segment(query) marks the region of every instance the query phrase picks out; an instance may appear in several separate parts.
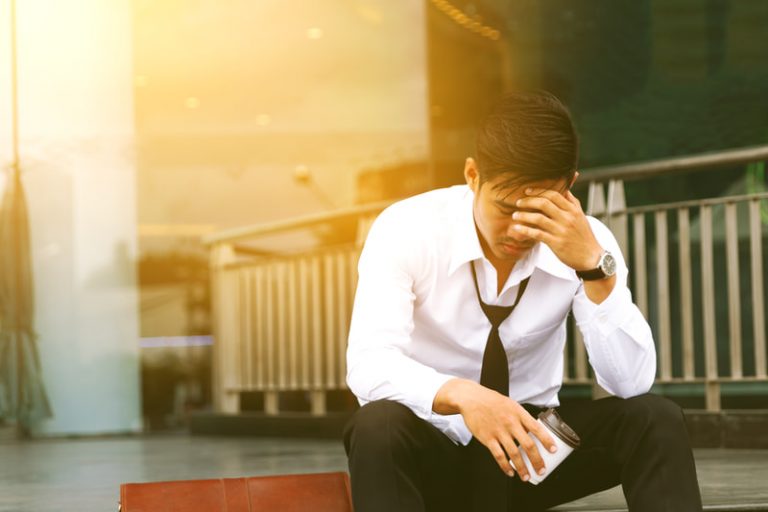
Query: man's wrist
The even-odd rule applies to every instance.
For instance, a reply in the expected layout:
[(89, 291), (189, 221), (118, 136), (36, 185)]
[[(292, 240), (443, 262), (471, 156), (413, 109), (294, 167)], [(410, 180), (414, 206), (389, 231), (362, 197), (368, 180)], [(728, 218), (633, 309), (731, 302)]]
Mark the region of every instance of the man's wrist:
[(588, 298), (595, 304), (601, 304), (612, 292), (615, 287), (617, 280), (616, 276), (614, 275), (604, 279), (589, 281), (583, 281), (584, 291)]
[(582, 264), (579, 268), (574, 268), (574, 270), (579, 271), (586, 271), (591, 270), (597, 267), (602, 257), (602, 255), (605, 251), (600, 245), (596, 245), (594, 249), (590, 252), (590, 256), (587, 262)]
[(454, 378), (445, 382), (439, 389), (435, 396), (433, 403), (433, 411), (438, 414), (448, 415), (449, 414), (460, 414), (467, 401), (467, 397), (472, 396), (473, 391), (477, 391), (475, 388), (480, 386), (476, 382), (460, 378)]

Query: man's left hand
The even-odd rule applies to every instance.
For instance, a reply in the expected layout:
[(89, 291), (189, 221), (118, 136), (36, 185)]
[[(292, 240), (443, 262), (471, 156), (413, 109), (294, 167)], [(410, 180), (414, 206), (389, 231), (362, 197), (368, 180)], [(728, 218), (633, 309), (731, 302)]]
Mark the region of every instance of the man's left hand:
[(563, 194), (554, 190), (527, 188), (525, 197), (517, 200), (516, 207), (527, 211), (517, 211), (512, 215), (516, 223), (513, 228), (529, 238), (545, 243), (563, 263), (576, 270), (588, 270), (596, 267), (603, 250), (593, 233), (579, 201), (569, 190)]
[[(579, 200), (568, 190), (563, 194), (554, 190), (528, 188), (525, 197), (517, 200), (516, 207), (530, 211), (517, 211), (512, 215), (516, 223), (513, 227), (520, 233), (532, 239), (545, 243), (563, 263), (576, 270), (588, 270), (596, 268), (603, 250), (594, 235)], [(584, 282), (584, 290), (589, 299), (596, 304), (602, 303), (610, 294), (616, 284), (616, 275), (607, 279)]]

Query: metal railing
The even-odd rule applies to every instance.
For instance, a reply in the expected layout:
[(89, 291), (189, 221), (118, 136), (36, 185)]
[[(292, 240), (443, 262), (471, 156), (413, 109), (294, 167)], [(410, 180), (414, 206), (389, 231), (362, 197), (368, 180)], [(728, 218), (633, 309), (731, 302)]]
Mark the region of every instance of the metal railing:
[[(763, 193), (627, 208), (624, 193), (624, 181), (680, 172), (692, 172), (768, 160), (768, 146), (592, 170), (582, 174), (582, 181), (589, 187), (587, 212), (601, 219), (613, 230), (631, 267), (630, 284), (635, 300), (652, 325), (658, 353), (657, 383), (697, 383), (705, 386), (707, 410), (720, 410), (722, 382), (766, 381), (765, 299), (762, 240), (765, 235), (760, 205), (768, 201), (768, 193)], [(294, 220), (227, 231), (206, 238), (204, 242), (210, 246), (214, 316), (214, 407), (221, 412), (238, 413), (240, 392), (264, 391), (266, 413), (279, 414), (279, 392), (298, 390), (309, 392), (312, 414), (323, 415), (326, 410), (326, 392), (345, 388), (345, 353), (347, 333), (357, 277), (356, 266), (360, 248), (372, 220), (388, 203), (378, 203)], [(296, 254), (260, 254), (254, 251), (239, 251), (235, 242), (331, 222), (344, 217), (358, 218), (357, 243)], [(592, 384), (586, 353), (577, 329), (570, 326), (572, 342), (567, 345), (564, 384)], [(727, 310), (728, 333), (718, 332), (717, 310)], [(748, 271), (741, 266), (742, 253), (748, 253)], [(744, 334), (744, 317), (748, 315), (749, 337)], [(715, 226), (723, 226), (723, 241), (718, 238)], [(744, 289), (750, 288), (745, 301)]]

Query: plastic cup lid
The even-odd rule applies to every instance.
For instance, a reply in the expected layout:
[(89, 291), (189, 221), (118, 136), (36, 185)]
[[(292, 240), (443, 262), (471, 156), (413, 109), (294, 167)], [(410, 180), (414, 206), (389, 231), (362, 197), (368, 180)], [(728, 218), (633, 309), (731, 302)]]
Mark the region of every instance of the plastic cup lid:
[(580, 437), (564, 422), (555, 409), (550, 408), (539, 413), (538, 417), (554, 434), (571, 447), (576, 448), (580, 445)]

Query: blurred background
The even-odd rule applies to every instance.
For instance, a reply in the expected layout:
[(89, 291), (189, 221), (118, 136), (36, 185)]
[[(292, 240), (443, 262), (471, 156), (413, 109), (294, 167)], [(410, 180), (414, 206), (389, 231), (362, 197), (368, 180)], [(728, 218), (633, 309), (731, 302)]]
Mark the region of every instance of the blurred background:
[[(0, 339), (0, 418), (36, 436), (115, 433), (186, 428), (194, 411), (296, 410), (322, 414), (355, 406), (342, 382), (344, 331), (354, 284), (354, 255), (335, 255), (335, 263), (311, 259), (362, 240), (360, 217), (367, 207), (462, 181), (463, 160), (473, 153), (474, 125), (503, 91), (539, 87), (553, 92), (571, 108), (581, 137), (581, 166), (586, 175), (598, 168), (768, 144), (768, 3), (763, 0), (513, 0), (322, 0), (67, 0), (0, 0), (0, 188), (6, 202), (17, 175), (27, 201), (30, 272), (36, 355), (28, 357), (12, 335)], [(727, 166), (703, 174), (678, 172), (626, 184), (626, 204), (639, 205), (766, 192), (765, 158)], [(750, 376), (722, 393), (725, 407), (765, 407), (764, 336), (745, 326), (744, 368)], [(706, 364), (702, 348), (692, 365), (690, 385), (670, 394), (691, 407), (704, 407)], [(721, 366), (733, 365), (727, 302), (717, 303)], [(251, 267), (234, 288), (212, 274), (211, 268), (241, 269), (246, 261), (285, 263), (285, 267)], [(239, 329), (233, 339), (238, 351), (229, 362), (217, 362), (215, 350), (227, 335), (214, 318)], [(725, 260), (725, 223), (714, 229), (716, 257)], [(768, 204), (758, 201), (760, 240), (765, 238)], [(346, 292), (342, 297), (320, 286), (330, 275)], [(262, 358), (262, 340), (288, 339)], [(293, 300), (307, 307), (286, 316), (279, 306)], [(14, 326), (9, 307), (0, 310), (0, 329)], [(214, 374), (230, 368), (234, 382), (215, 384)], [(336, 340), (330, 349), (315, 345), (315, 334)], [(563, 394), (582, 397), (583, 378)], [(669, 377), (689, 373), (676, 358)], [(34, 372), (37, 392), (20, 393)], [(744, 324), (756, 315), (745, 297)], [(744, 237), (742, 253), (748, 269), (750, 240)], [(697, 322), (707, 316), (706, 304), (693, 313)], [(236, 399), (216, 398), (217, 385)], [(334, 321), (312, 317), (311, 305)], [(19, 404), (26, 404), (35, 414), (19, 415)], [(19, 245), (0, 240), (0, 252)], [(338, 313), (326, 304), (346, 300)], [(9, 292), (5, 301), (19, 305), (19, 297)], [(651, 309), (648, 316), (658, 320), (665, 313)], [(303, 346), (314, 359), (302, 360)], [(649, 247), (657, 233), (649, 228)]]

